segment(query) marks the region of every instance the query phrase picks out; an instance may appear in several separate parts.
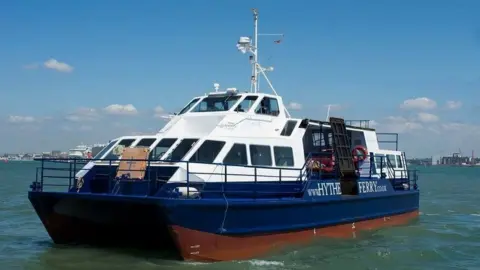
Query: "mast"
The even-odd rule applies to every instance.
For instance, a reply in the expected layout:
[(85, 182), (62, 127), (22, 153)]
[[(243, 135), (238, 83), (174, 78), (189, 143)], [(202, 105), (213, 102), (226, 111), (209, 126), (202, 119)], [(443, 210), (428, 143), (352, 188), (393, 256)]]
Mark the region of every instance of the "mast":
[(258, 60), (258, 10), (255, 8), (252, 9), (254, 21), (254, 36), (253, 47), (254, 52), (253, 75), (253, 79), (252, 77), (253, 83), (253, 91), (254, 93), (258, 93), (259, 88), (258, 79), (258, 66), (257, 68)]
[[(241, 37), (237, 43), (237, 49), (244, 54), (248, 52), (250, 53), (249, 59), (252, 66), (251, 85), (250, 92), (256, 93), (260, 93), (259, 84), (259, 75), (261, 74), (270, 88), (274, 94), (278, 96), (276, 91), (271, 82), (265, 72), (273, 71), (273, 67), (263, 67), (258, 63), (259, 58), (258, 49), (258, 36), (285, 36), (282, 34), (258, 34), (258, 11), (256, 8), (252, 8), (253, 17), (254, 21), (254, 33), (253, 40), (249, 37)], [(285, 107), (284, 109), (286, 113), (287, 117), (291, 117), (288, 111)], [(275, 41), (278, 43), (281, 41)]]

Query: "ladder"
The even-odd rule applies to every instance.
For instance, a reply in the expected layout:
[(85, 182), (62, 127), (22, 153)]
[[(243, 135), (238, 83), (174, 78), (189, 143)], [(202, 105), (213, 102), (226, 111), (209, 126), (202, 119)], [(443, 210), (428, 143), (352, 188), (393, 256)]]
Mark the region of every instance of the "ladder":
[(357, 184), (358, 177), (355, 166), (353, 161), (353, 157), (351, 147), (350, 140), (348, 136), (345, 124), (344, 119), (340, 118), (330, 117), (329, 121), (332, 131), (333, 150), (335, 157), (336, 169), (340, 179), (339, 178), (341, 187), (342, 195), (358, 195), (358, 182)]

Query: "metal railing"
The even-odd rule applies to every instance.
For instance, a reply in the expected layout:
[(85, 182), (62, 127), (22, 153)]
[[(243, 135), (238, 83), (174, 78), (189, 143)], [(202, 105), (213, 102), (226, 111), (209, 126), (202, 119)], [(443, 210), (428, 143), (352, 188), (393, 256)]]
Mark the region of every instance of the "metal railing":
[[(31, 186), (32, 191), (44, 191), (44, 188), (51, 187), (59, 187), (68, 188), (68, 192), (83, 192), (81, 191), (91, 192), (92, 186), (89, 184), (89, 190), (81, 189), (86, 186), (86, 181), (96, 180), (100, 179), (104, 182), (103, 191), (97, 193), (111, 193), (115, 194), (118, 190), (118, 185), (124, 182), (131, 182), (137, 184), (143, 182), (146, 186), (145, 190), (156, 192), (156, 188), (167, 182), (176, 172), (162, 175), (159, 168), (183, 168), (185, 172), (183, 181), (175, 182), (174, 185), (184, 186), (188, 188), (194, 187), (200, 183), (204, 185), (207, 183), (196, 181), (191, 179), (191, 175), (195, 175), (201, 177), (202, 175), (217, 176), (222, 179), (222, 183), (229, 183), (229, 178), (240, 177), (250, 181), (246, 183), (268, 182), (269, 183), (274, 182), (278, 183), (287, 182), (300, 182), (304, 180), (301, 176), (301, 169), (285, 167), (252, 166), (246, 165), (224, 164), (194, 162), (184, 161), (162, 161), (143, 159), (112, 159), (108, 160), (104, 159), (60, 159), (42, 158), (36, 160), (41, 162), (41, 166), (37, 168), (35, 181)], [(121, 161), (134, 162), (146, 162), (146, 170), (136, 170), (132, 169), (120, 170), (118, 167)], [(199, 164), (212, 165), (216, 168), (220, 167), (221, 169), (208, 172), (192, 169), (193, 164)], [(92, 167), (83, 168), (90, 162), (94, 162), (95, 170), (90, 178), (83, 183), (82, 177), (76, 177), (78, 173), (83, 171), (86, 177)], [(128, 172), (145, 171), (145, 176), (141, 179), (132, 179), (128, 176)], [(243, 170), (250, 170), (250, 173), (237, 173), (233, 168), (243, 168)], [(54, 180), (67, 179), (69, 183), (59, 184)], [(153, 192), (146, 192), (151, 196)], [(47, 180), (53, 180), (53, 183)]]
[[(327, 151), (318, 153), (309, 153), (302, 168), (276, 167), (192, 162), (186, 161), (162, 161), (147, 159), (112, 159), (108, 160), (92, 159), (62, 159), (42, 158), (37, 160), (41, 162), (41, 166), (37, 168), (35, 181), (31, 186), (32, 191), (44, 191), (45, 187), (56, 188), (68, 188), (68, 192), (80, 192), (97, 193), (120, 194), (123, 185), (144, 185), (138, 188), (143, 196), (156, 196), (161, 192), (161, 188), (176, 172), (176, 168), (183, 168), (185, 172), (183, 181), (169, 182), (169, 188), (186, 187), (188, 197), (191, 190), (200, 189), (202, 193), (245, 193), (252, 192), (254, 197), (267, 194), (282, 194), (303, 193), (306, 186), (305, 182), (311, 179), (338, 179), (338, 170), (336, 166), (332, 172), (324, 172), (320, 169), (313, 169), (308, 165), (312, 159), (332, 156)], [(418, 176), (416, 170), (396, 169), (386, 156), (375, 156), (370, 152), (370, 171), (367, 178), (372, 178), (376, 175), (380, 174), (380, 178), (388, 178), (383, 172), (386, 167), (390, 179), (396, 190), (400, 190), (404, 183), (409, 183), (409, 188), (416, 187)], [(191, 175), (201, 176), (205, 175), (221, 177), (222, 181), (214, 181), (216, 185), (220, 183), (227, 184), (229, 178), (240, 177), (247, 181), (241, 182), (246, 190), (240, 190), (228, 185), (221, 185), (211, 189), (206, 186), (212, 183), (192, 180)], [(146, 162), (146, 170), (119, 170), (120, 161), (126, 161), (133, 162)], [(193, 164), (203, 164), (215, 166), (213, 171), (195, 171), (191, 168)], [(275, 190), (279, 183), (291, 183), (296, 192)], [(144, 177), (140, 179), (131, 179), (127, 173), (135, 171), (145, 171)], [(60, 180), (58, 179), (68, 180), (68, 184), (49, 183), (45, 180)], [(251, 169), (251, 173), (235, 173), (233, 168)], [(266, 190), (262, 191), (257, 191), (257, 182)], [(163, 172), (158, 168), (170, 168), (169, 172)], [(88, 162), (93, 162), (95, 166), (85, 166)], [(93, 185), (92, 180), (97, 180), (98, 186)], [(267, 173), (263, 170), (276, 171), (275, 173)], [(93, 167), (92, 175), (87, 175)], [(83, 177), (75, 177), (80, 173)], [(380, 173), (374, 171), (380, 168)], [(216, 169), (221, 168), (220, 172)]]

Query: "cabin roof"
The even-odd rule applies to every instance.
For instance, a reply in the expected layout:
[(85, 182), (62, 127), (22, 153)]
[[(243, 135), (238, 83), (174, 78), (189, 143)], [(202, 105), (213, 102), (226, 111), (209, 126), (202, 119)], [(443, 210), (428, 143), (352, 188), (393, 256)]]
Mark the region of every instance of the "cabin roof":
[[(345, 126), (350, 129), (366, 131), (377, 131), (373, 128), (368, 127), (368, 122), (370, 122), (370, 120), (345, 120)], [(315, 120), (306, 118), (301, 121), (307, 121), (311, 123), (315, 123), (321, 125), (326, 125), (330, 126), (330, 123), (327, 121)], [(359, 122), (359, 125), (354, 125), (354, 122)], [(367, 124), (363, 125), (362, 126), (363, 123), (367, 123)]]

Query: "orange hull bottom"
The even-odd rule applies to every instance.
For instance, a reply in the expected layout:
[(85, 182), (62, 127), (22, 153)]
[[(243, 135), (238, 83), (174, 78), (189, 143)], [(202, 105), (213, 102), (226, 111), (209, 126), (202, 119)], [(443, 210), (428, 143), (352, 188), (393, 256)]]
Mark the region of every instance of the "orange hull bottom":
[(305, 244), (319, 237), (349, 238), (354, 237), (356, 232), (364, 230), (372, 230), (384, 227), (403, 225), (418, 217), (419, 210), (408, 213), (345, 224), (328, 227), (291, 232), (250, 236), (227, 236), (203, 232), (189, 229), (178, 226), (171, 226), (170, 228), (179, 251), (184, 260), (207, 262), (239, 260), (244, 260), (266, 255), (289, 244)]

